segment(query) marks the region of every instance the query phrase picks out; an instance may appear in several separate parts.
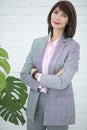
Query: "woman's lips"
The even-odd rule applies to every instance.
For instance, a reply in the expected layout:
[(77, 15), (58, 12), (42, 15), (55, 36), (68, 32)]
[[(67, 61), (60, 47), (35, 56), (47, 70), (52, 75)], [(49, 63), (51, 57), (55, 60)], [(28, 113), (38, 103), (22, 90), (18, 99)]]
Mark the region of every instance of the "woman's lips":
[(61, 24), (59, 22), (53, 21), (55, 25), (56, 24)]

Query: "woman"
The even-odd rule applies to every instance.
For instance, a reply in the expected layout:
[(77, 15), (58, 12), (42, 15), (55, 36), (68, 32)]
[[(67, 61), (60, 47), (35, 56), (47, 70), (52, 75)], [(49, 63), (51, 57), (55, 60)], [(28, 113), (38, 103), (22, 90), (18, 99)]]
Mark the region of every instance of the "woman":
[(21, 72), (21, 77), (22, 81), (30, 87), (30, 91), (28, 100), (27, 111), (27, 130), (46, 130), (46, 128), (49, 130), (68, 130), (68, 126), (75, 123), (75, 111), (74, 98), (72, 86), (72, 79), (74, 75), (78, 70), (79, 52), (79, 45), (76, 41), (72, 39), (75, 33), (76, 27), (76, 12), (74, 6), (68, 1), (63, 0), (58, 2), (52, 7), (52, 8), (48, 15), (48, 20), (47, 18), (48, 26), (48, 36), (43, 37), (35, 39), (32, 46), (31, 50), (27, 58), (23, 68)]

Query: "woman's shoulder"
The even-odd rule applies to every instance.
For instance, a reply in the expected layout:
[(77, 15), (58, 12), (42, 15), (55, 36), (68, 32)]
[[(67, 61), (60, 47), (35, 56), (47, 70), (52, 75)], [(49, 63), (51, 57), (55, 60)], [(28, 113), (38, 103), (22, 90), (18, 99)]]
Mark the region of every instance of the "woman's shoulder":
[(42, 37), (36, 38), (33, 40), (33, 44), (32, 45), (34, 49), (40, 49), (42, 45), (43, 46), (44, 46), (49, 36), (44, 36)]
[(78, 42), (73, 38), (67, 37), (69, 38), (65, 38), (66, 49), (70, 52), (76, 51), (80, 50), (80, 46)]
[(76, 47), (80, 47), (79, 43), (74, 39), (69, 37), (70, 38), (66, 38), (66, 42), (67, 40), (66, 45)]
[(34, 39), (34, 41), (38, 41), (47, 39), (49, 36), (47, 35), (45, 36), (39, 37)]

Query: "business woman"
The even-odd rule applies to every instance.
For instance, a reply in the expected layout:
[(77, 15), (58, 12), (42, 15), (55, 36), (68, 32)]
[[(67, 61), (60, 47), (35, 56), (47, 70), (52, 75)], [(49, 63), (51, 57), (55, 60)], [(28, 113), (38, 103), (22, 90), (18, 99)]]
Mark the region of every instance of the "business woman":
[(26, 115), (27, 113), (27, 130), (68, 130), (68, 126), (74, 124), (75, 122), (75, 112), (74, 97), (72, 85), (72, 81), (73, 77), (78, 70), (79, 52), (79, 45), (73, 38), (74, 35), (76, 30), (76, 12), (74, 7), (71, 2), (63, 0), (58, 2), (53, 6), (48, 15), (47, 21), (48, 23), (48, 35), (43, 37), (38, 38), (34, 40), (30, 51), (25, 63), (21, 72), (21, 78), (24, 83), (30, 87), (29, 97), (28, 99)]

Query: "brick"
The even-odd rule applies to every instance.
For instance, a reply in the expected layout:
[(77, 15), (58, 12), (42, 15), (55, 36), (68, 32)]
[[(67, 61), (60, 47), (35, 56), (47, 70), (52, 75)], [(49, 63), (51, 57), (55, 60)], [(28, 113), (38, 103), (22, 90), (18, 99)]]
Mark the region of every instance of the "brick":
[(78, 23), (77, 26), (77, 31), (82, 31), (87, 32), (87, 22), (82, 22), (84, 23)]
[(15, 6), (26, 6), (24, 7), (29, 6), (31, 5), (31, 0), (3, 0), (3, 6), (12, 6), (10, 7)]
[(83, 15), (81, 14), (87, 15), (87, 7), (83, 7), (77, 6), (79, 7), (76, 7), (77, 14), (80, 15), (78, 14)]
[(77, 18), (77, 22), (81, 24), (82, 23), (87, 23), (87, 15), (81, 14), (83, 15), (79, 15), (78, 13)]
[(2, 0), (0, 0), (0, 6), (2, 6)]
[[(49, 0), (50, 1), (43, 0), (45, 1), (40, 0), (34, 1), (36, 0), (32, 0), (32, 6), (51, 6), (55, 4), (57, 2), (59, 1), (57, 0), (53, 0), (55, 1)], [(71, 1), (73, 5), (76, 6), (87, 6), (87, 4), (86, 0), (81, 1), (83, 0), (79, 0), (79, 2), (75, 0), (70, 0), (70, 3)]]
[(18, 24), (29, 24), (42, 23), (46, 23), (47, 19), (47, 16), (43, 14), (41, 15), (37, 14), (39, 15), (34, 15), (30, 14), (32, 15), (0, 15), (0, 24), (8, 24), (6, 23), (11, 24), (15, 24), (13, 23)]
[(42, 24), (38, 23), (40, 24), (1, 24), (0, 27), (0, 31), (3, 32), (46, 32), (47, 28), (47, 25), (46, 24)]
[(42, 7), (1, 7), (0, 10), (0, 14), (4, 15), (8, 14), (6, 15), (20, 15), (18, 14), (25, 15), (30, 15), (35, 14), (33, 15), (39, 14), (37, 15), (42, 14), (46, 14), (47, 15), (49, 11), (49, 7), (44, 7), (46, 8)]
[(27, 32), (3, 32), (3, 40), (5, 40), (9, 39), (7, 40), (12, 39), (10, 40), (16, 39), (17, 40), (22, 39), (26, 40), (27, 38), (27, 40), (36, 38), (42, 36), (40, 35), (44, 36), (42, 35), (48, 35), (46, 33), (48, 32), (37, 32), (39, 33), (35, 32), (29, 32), (31, 33)]

